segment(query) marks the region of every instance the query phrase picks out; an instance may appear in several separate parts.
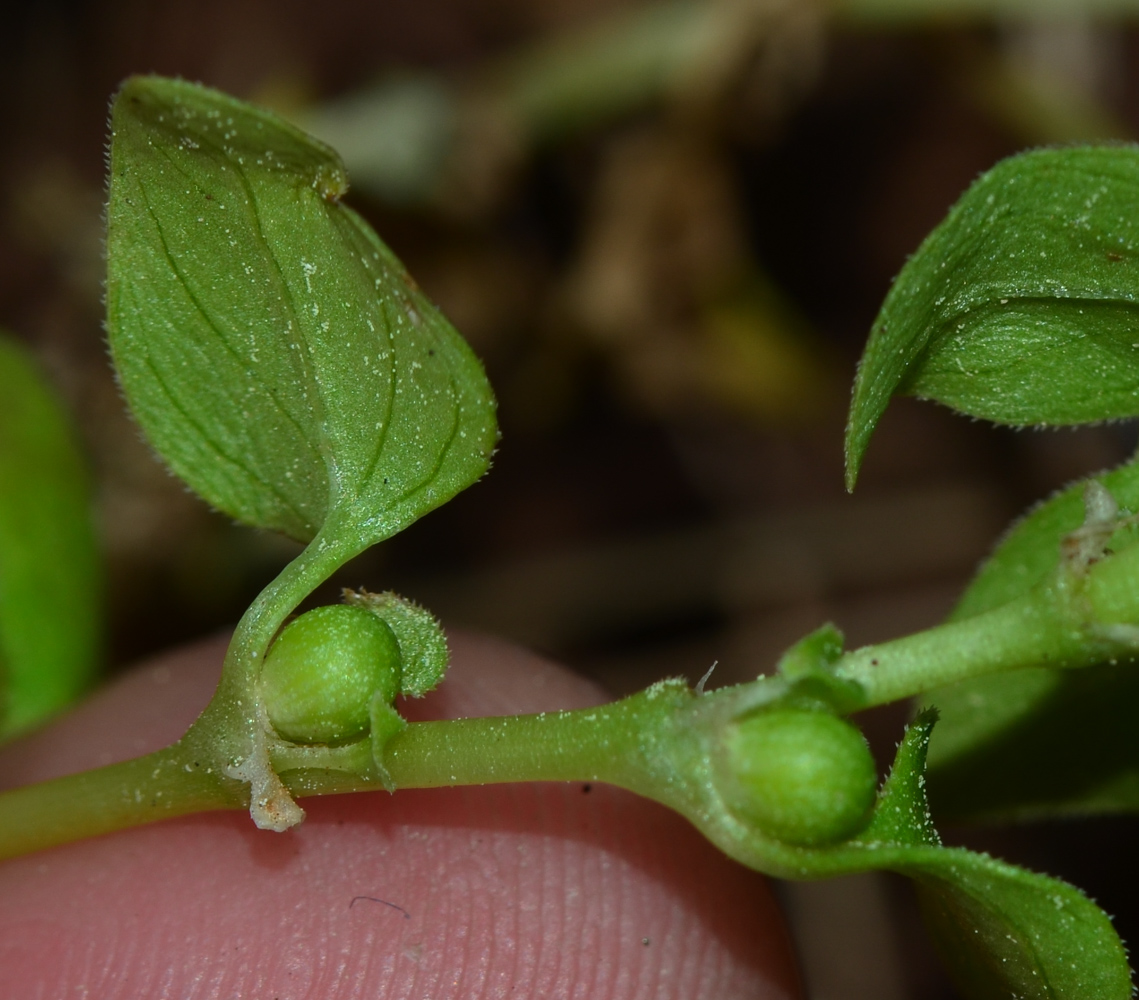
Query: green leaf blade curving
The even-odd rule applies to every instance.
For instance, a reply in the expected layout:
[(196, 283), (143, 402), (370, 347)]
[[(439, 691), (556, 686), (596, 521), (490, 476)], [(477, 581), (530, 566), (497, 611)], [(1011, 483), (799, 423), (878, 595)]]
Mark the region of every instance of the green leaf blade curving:
[(1131, 974), (1124, 948), (1107, 915), (1079, 890), (1059, 880), (1033, 873), (968, 849), (943, 847), (931, 821), (925, 790), (925, 761), (937, 713), (925, 710), (909, 725), (870, 826), (856, 839), (862, 853), (852, 853), (847, 862), (852, 871), (884, 867), (908, 876), (915, 882), (927, 925), (956, 985), (969, 1000), (1003, 1000), (1009, 996), (1035, 1000), (1120, 1000), (1131, 997)]
[[(1080, 482), (1063, 489), (1035, 507), (1012, 526), (982, 565), (950, 615), (950, 620), (959, 620), (992, 610), (1023, 595), (1053, 572), (1059, 564), (1062, 540), (1082, 524), (1085, 518), (1084, 483)], [(1111, 494), (1123, 512), (1139, 512), (1139, 462), (1129, 462), (1113, 470), (1093, 477)]]
[(67, 415), (29, 358), (12, 341), (0, 339), (0, 527), (0, 740), (32, 727), (73, 703), (93, 682), (100, 650), (101, 572), (90, 505), (88, 477)]
[(903, 267), (876, 320), (856, 378), (846, 438), (847, 484), (852, 488), (873, 429), (893, 395), (906, 394), (939, 401), (969, 415), (1011, 425), (1068, 425), (1139, 414), (1139, 218), (1139, 147), (1111, 146), (1038, 150), (1007, 159), (979, 178)]
[(1132, 996), (1131, 975), (1124, 948), (1107, 915), (1079, 890), (1059, 880), (1036, 874), (971, 851), (944, 848), (926, 851), (929, 855), (904, 872), (915, 879), (925, 921), (956, 985), (969, 1000), (1006, 1000), (1011, 997), (1039, 1000), (1126, 1000)]
[(179, 81), (150, 77), (128, 80), (113, 105), (108, 245), (108, 325), (112, 351), (126, 396), (149, 439), (174, 470), (209, 502), (242, 521), (310, 541), (335, 511), (357, 537), (357, 549), (389, 536), (479, 478), (487, 468), (496, 437), (493, 398), (478, 360), (362, 219), (339, 202), (348, 182), (336, 153), (274, 116), (214, 91)]

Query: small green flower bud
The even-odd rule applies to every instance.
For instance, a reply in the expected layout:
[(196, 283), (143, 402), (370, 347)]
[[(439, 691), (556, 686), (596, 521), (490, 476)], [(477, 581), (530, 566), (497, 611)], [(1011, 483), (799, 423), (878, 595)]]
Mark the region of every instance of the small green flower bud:
[(317, 608), (302, 615), (284, 629), (268, 652), (261, 674), (261, 690), (271, 724), (281, 736), (296, 743), (341, 745), (368, 734), (372, 698), (377, 694), (389, 704), (399, 692), (401, 667), (400, 647), (389, 625), (363, 608), (335, 605)]
[(854, 834), (867, 820), (875, 795), (877, 780), (875, 764), (863, 735), (852, 723), (828, 713), (798, 709), (771, 709), (731, 722), (723, 736), (722, 753), (716, 763), (721, 792), (728, 807), (740, 817), (752, 822), (764, 833), (791, 844), (810, 846), (841, 840)]

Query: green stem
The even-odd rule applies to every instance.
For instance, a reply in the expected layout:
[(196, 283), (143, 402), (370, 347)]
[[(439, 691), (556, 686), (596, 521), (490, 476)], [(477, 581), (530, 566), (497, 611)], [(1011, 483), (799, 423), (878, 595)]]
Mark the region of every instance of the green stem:
[[(613, 704), (590, 709), (519, 716), (416, 723), (388, 741), (383, 763), (401, 789), (525, 781), (603, 781), (625, 787), (675, 806), (685, 798), (675, 762), (676, 747), (686, 741), (677, 733), (680, 709), (694, 703), (690, 690), (683, 684), (659, 685)], [(203, 761), (191, 741), (185, 740), (142, 758), (0, 794), (0, 859), (68, 842), (197, 811), (246, 808), (249, 790)], [(380, 789), (367, 740), (338, 750), (296, 747), (275, 748), (272, 761), (290, 794), (299, 796)]]
[(199, 811), (244, 807), (249, 799), (243, 784), (225, 779), (210, 767), (194, 760), (179, 743), (162, 750), (132, 760), (22, 788), (0, 794), (0, 859), (6, 858), (126, 828)]
[[(764, 679), (697, 698), (682, 682), (663, 683), (614, 704), (576, 711), (412, 724), (385, 743), (382, 762), (398, 788), (429, 787), (524, 781), (603, 781), (627, 788), (677, 809), (715, 837), (719, 828), (709, 822), (709, 742), (728, 719), (779, 698), (786, 681)], [(844, 654), (834, 671), (839, 677), (860, 684), (866, 707), (912, 696), (946, 684), (1000, 671), (1041, 666), (1072, 668), (1137, 654), (1139, 641), (1139, 548), (1138, 544), (1092, 565), (1085, 575), (1063, 565), (1050, 580), (1001, 608), (907, 637)], [(246, 807), (251, 800), (247, 780), (233, 780), (234, 747), (247, 754), (259, 731), (257, 718), (216, 700), (178, 744), (137, 760), (0, 794), (0, 858), (189, 812)], [(335, 749), (266, 742), (262, 732), (264, 767), (286, 794), (301, 796), (382, 788), (369, 741)], [(265, 593), (243, 621), (242, 639), (231, 646), (231, 655), (264, 648), (286, 613), (344, 556), (338, 553), (297, 561)], [(255, 671), (238, 664), (230, 671), (239, 692), (255, 691)], [(233, 712), (248, 739), (234, 741)]]
[[(390, 739), (384, 746), (384, 765), (398, 788), (417, 788), (530, 781), (603, 781), (628, 787), (643, 785), (643, 753), (662, 720), (659, 712), (650, 711), (645, 692), (611, 704), (590, 709), (536, 714), (415, 723)], [(329, 752), (327, 762), (307, 748), (280, 747), (273, 752), (273, 764), (287, 785), (300, 795), (381, 787), (370, 771), (370, 749), (366, 743)]]
[(1050, 663), (1061, 666), (1057, 652), (1064, 644), (1063, 629), (1032, 601), (1020, 600), (990, 612), (958, 622), (953, 622), (892, 641), (851, 651), (842, 657), (835, 670), (836, 676), (859, 683), (865, 691), (867, 707), (891, 702), (959, 681), (996, 672)]
[(1136, 637), (1111, 629), (1139, 621), (1139, 544), (1095, 563), (1084, 576), (1075, 574), (1062, 563), (1054, 576), (1022, 597), (994, 610), (895, 640), (845, 653), (834, 670), (837, 676), (861, 684), (869, 707), (921, 694), (941, 686), (989, 674), (1032, 667), (1077, 668), (1112, 659), (1136, 656)]
[[(211, 703), (232, 700), (232, 695), (244, 696), (252, 692), (260, 669), (260, 662), (269, 643), (288, 615), (319, 585), (356, 553), (357, 547), (327, 543), (326, 537), (343, 537), (347, 534), (331, 518), (325, 529), (263, 589), (239, 621), (227, 652), (218, 693)], [(225, 698), (217, 697), (225, 691)]]

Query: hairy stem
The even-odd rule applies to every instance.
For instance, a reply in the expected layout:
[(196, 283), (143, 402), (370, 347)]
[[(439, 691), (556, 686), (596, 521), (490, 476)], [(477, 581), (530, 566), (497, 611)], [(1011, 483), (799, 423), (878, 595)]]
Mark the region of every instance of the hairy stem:
[(319, 534), (257, 597), (238, 624), (227, 651), (217, 692), (188, 735), (218, 770), (249, 785), (248, 807), (257, 827), (281, 831), (301, 821), (304, 815), (283, 786), (269, 762), (267, 723), (256, 683), (269, 643), (293, 609), (360, 548), (326, 540), (352, 537), (352, 533), (343, 531), (334, 511)]
[[(674, 754), (678, 711), (694, 700), (685, 684), (658, 685), (624, 700), (599, 708), (521, 716), (415, 723), (385, 744), (384, 764), (401, 789), (524, 781), (607, 781), (673, 804), (677, 796)], [(0, 859), (121, 829), (199, 811), (247, 808), (250, 789), (203, 760), (191, 738), (165, 749), (134, 760), (0, 794)], [(367, 740), (339, 749), (279, 747), (273, 751), (273, 764), (289, 793), (299, 796), (381, 789)]]
[(1130, 658), (1139, 654), (1139, 617), (1139, 544), (1095, 563), (1085, 572), (1076, 573), (1062, 563), (1053, 577), (1029, 591), (1026, 595), (991, 611), (888, 642), (845, 653), (834, 670), (837, 676), (861, 684), (869, 707), (928, 692), (934, 688), (989, 674), (1031, 667), (1078, 668), (1109, 660)]
[[(603, 781), (628, 787), (643, 784), (643, 751), (660, 738), (663, 719), (645, 692), (611, 704), (589, 709), (500, 717), (475, 718), (412, 724), (385, 743), (383, 763), (399, 789), (529, 781)], [(311, 757), (308, 748), (282, 748), (273, 753), (273, 761), (284, 782), (300, 795), (343, 790), (346, 778), (356, 788), (379, 787), (364, 760), (366, 751), (358, 746), (330, 752), (343, 755), (339, 774)]]
[(245, 807), (248, 797), (241, 783), (228, 780), (200, 761), (195, 761), (180, 743), (154, 753), (121, 763), (9, 791), (0, 795), (0, 858), (6, 858), (126, 828), (194, 812)]

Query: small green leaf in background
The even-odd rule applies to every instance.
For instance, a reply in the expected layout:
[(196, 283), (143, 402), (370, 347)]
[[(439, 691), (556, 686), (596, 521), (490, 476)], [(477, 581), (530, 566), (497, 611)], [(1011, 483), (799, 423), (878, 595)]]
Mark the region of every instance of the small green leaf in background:
[[(949, 620), (960, 620), (989, 611), (1025, 594), (1055, 570), (1059, 562), (1062, 539), (1081, 526), (1085, 518), (1084, 487), (1082, 482), (1064, 489), (1033, 509), (1012, 527), (983, 565), (960, 599)], [(1112, 471), (1093, 477), (1111, 494), (1123, 513), (1139, 512), (1139, 462), (1130, 462)]]
[(1035, 668), (963, 684), (932, 693), (928, 699), (938, 706), (949, 726), (944, 737), (936, 735), (931, 748), (929, 795), (939, 819), (958, 821), (1002, 821), (1064, 815), (1139, 811), (1139, 741), (1135, 737), (1135, 714), (1139, 699), (1139, 669), (1134, 662), (1099, 666), (1068, 672)]
[(113, 104), (108, 244), (108, 326), (112, 352), (128, 402), (150, 440), (173, 469), (210, 503), (246, 523), (273, 528), (307, 542), (334, 512), (348, 522), (356, 551), (397, 531), (478, 479), (487, 468), (496, 438), (493, 397), (478, 360), (362, 218), (340, 202), (348, 187), (343, 167), (335, 152), (274, 115), (198, 85), (155, 77), (128, 79)]
[(1071, 425), (1139, 414), (1139, 146), (1088, 147), (1033, 151), (1007, 159), (979, 178), (902, 269), (875, 323), (856, 378), (846, 439), (848, 487), (853, 488), (871, 433), (893, 395), (906, 394), (939, 401), (969, 415), (1011, 425)]
[(94, 533), (87, 476), (70, 423), (62, 407), (24, 351), (9, 339), (0, 338), (0, 623), (0, 739), (18, 734), (68, 706), (87, 689), (94, 677), (100, 647), (101, 573)]
[[(930, 743), (930, 800), (939, 818), (950, 820), (1002, 820), (1077, 813), (1134, 811), (1139, 809), (1139, 745), (1134, 738), (1134, 706), (1139, 703), (1139, 671), (1134, 663), (1105, 664), (1071, 672), (1031, 669), (976, 679), (929, 693), (924, 700), (940, 709), (941, 720)], [(1062, 540), (1082, 525), (1085, 517), (1084, 486), (1078, 482), (1037, 507), (1010, 530), (967, 588), (949, 620), (959, 620), (987, 612), (1025, 594), (1058, 568)], [(1124, 513), (1139, 510), (1139, 463), (1132, 462), (1094, 478), (1110, 492)]]

